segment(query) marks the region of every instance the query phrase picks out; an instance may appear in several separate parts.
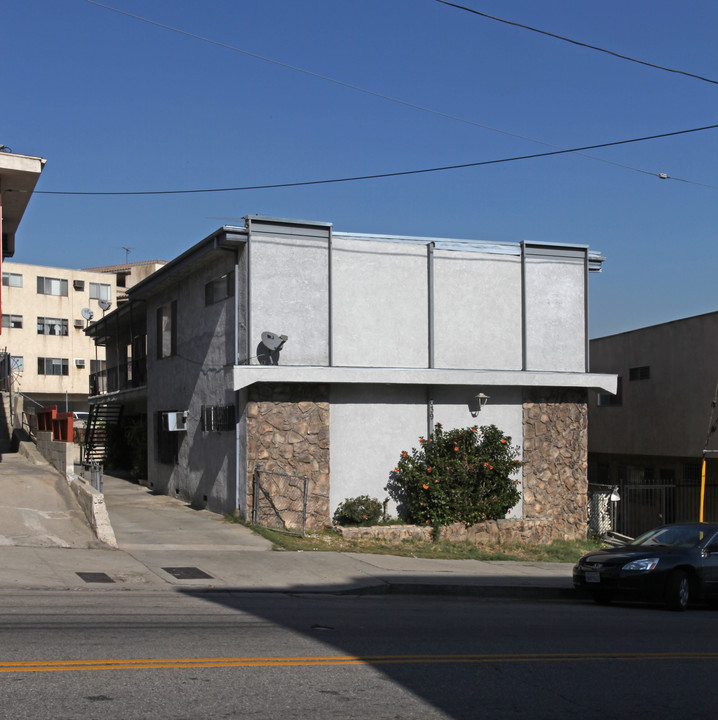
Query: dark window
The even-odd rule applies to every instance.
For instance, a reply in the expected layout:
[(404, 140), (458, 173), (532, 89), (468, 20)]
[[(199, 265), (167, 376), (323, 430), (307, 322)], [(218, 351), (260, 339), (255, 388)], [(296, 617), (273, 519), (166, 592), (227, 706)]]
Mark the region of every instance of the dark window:
[(617, 407), (622, 406), (622, 377), (617, 377), (617, 390), (615, 395), (608, 393), (598, 393), (598, 407)]
[(64, 358), (50, 358), (38, 357), (38, 375), (69, 375), (68, 359)]
[(177, 303), (174, 301), (157, 309), (157, 330), (156, 334), (157, 342), (157, 358), (160, 359), (176, 355), (177, 320)]
[(37, 334), (46, 335), (68, 336), (68, 319), (41, 317), (37, 317)]
[(2, 285), (10, 287), (21, 287), (23, 286), (21, 274), (6, 272), (2, 272)]
[(210, 282), (205, 285), (205, 302), (207, 306), (233, 296), (234, 294), (234, 272), (231, 272)]
[(156, 412), (155, 415), (156, 429), (157, 427), (156, 462), (163, 464), (174, 464), (177, 462), (180, 432), (171, 431), (164, 429), (163, 418), (163, 412)]
[(629, 380), (631, 381), (646, 380), (650, 379), (650, 366), (637, 366), (629, 369)]
[(203, 432), (217, 432), (234, 430), (235, 426), (235, 409), (233, 405), (224, 405), (222, 406), (202, 406), (201, 417)]
[(2, 314), (2, 328), (12, 328), (21, 329), (23, 326), (23, 319), (21, 315)]
[(68, 296), (68, 282), (66, 279), (62, 279), (38, 276), (37, 279), (37, 293), (59, 296)]
[(126, 282), (127, 274), (125, 273), (117, 273), (116, 278), (116, 286), (118, 287), (125, 288), (126, 286)]
[(106, 370), (106, 360), (90, 360), (90, 372), (95, 373), (100, 372)]

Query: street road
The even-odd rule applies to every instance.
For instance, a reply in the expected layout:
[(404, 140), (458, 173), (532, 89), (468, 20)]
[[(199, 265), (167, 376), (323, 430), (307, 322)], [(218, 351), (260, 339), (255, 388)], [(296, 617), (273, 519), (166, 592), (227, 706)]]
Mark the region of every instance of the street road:
[(588, 602), (506, 601), (468, 598), (300, 596), (206, 592), (184, 589), (154, 592), (102, 590), (19, 593), (0, 592), (0, 717), (4, 720), (124, 719), (321, 718), (524, 718), (639, 719), (715, 718), (718, 706), (718, 649), (715, 642), (718, 611), (700, 607), (681, 614), (641, 605), (596, 606)]

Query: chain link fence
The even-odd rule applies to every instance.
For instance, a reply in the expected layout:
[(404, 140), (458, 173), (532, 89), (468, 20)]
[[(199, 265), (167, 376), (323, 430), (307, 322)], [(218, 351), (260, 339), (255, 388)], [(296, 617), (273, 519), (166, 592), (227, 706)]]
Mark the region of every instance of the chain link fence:
[(266, 470), (256, 465), (253, 476), (253, 488), (252, 523), (265, 528), (305, 536), (306, 528), (309, 477), (297, 475), (271, 470)]
[(595, 484), (588, 484), (588, 527), (589, 535), (596, 537), (604, 537), (616, 529), (616, 506), (619, 496), (617, 487), (609, 485)]

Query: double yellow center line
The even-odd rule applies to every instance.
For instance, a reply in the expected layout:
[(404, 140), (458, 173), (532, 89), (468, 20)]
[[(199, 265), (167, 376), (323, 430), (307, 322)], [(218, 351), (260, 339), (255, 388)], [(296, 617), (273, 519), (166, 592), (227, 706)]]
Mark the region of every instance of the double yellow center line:
[(209, 658), (116, 659), (78, 660), (0, 661), (0, 673), (118, 670), (190, 669), (201, 668), (326, 666), (401, 664), (447, 664), (574, 662), (633, 661), (703, 661), (718, 660), (718, 652), (696, 652), (575, 653), (484, 654), (389, 655), (343, 656), (248, 657)]

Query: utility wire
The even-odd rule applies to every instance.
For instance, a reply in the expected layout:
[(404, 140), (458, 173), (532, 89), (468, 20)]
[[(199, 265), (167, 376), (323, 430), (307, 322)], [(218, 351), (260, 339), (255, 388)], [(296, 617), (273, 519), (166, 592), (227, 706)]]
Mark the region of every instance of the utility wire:
[[(474, 121), (397, 98), (368, 89), (296, 66), (248, 51), (238, 47), (224, 43), (171, 26), (101, 3), (96, 0), (85, 0), (85, 2), (101, 8), (162, 29), (170, 31), (269, 63), (325, 81), (352, 90), (410, 108), (507, 136), (512, 137), (559, 150), (565, 150), (563, 147), (530, 137), (507, 131)], [(590, 159), (648, 175), (655, 175), (655, 173), (598, 157), (581, 153), (575, 153)]]
[[(42, 191), (35, 190), (33, 194), (84, 196), (137, 196), (211, 193), (260, 190), (340, 183), (423, 174), (527, 160), (602, 148), (611, 147), (681, 135), (718, 128), (718, 124), (630, 139), (590, 145), (569, 149), (563, 149), (540, 153), (490, 160), (420, 169), (339, 178), (234, 187), (176, 190), (140, 191)], [(664, 173), (647, 173), (664, 180), (671, 179), (697, 184), (690, 181), (671, 177)], [(711, 188), (715, 186), (704, 185)]]
[(527, 30), (582, 47), (604, 53), (614, 57), (664, 71), (673, 73), (696, 79), (713, 84), (718, 84), (718, 80), (711, 79), (703, 76), (680, 70), (663, 66), (638, 59), (609, 50), (596, 46), (572, 39), (527, 25), (511, 21), (484, 13), (465, 6), (444, 0), (436, 0), (438, 3), (458, 9), (492, 20), (509, 25)]

